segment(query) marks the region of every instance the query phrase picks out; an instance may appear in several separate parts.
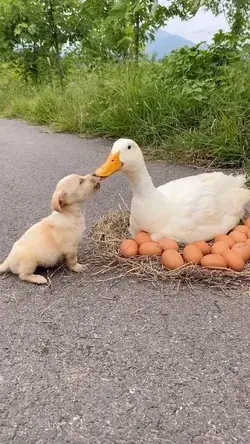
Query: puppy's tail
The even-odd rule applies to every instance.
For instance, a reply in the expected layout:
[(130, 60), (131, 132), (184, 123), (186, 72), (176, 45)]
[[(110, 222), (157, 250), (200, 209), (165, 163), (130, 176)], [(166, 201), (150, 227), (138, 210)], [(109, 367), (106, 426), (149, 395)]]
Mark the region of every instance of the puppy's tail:
[(7, 261), (8, 257), (4, 262), (0, 264), (0, 273), (3, 273), (9, 270), (8, 259)]

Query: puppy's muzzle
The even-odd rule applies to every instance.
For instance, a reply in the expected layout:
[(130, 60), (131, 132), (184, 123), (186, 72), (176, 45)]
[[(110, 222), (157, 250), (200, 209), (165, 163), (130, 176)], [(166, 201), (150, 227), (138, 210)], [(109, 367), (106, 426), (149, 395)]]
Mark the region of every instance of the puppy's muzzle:
[(101, 188), (99, 187), (101, 187), (99, 182), (94, 185), (94, 189), (97, 190)]

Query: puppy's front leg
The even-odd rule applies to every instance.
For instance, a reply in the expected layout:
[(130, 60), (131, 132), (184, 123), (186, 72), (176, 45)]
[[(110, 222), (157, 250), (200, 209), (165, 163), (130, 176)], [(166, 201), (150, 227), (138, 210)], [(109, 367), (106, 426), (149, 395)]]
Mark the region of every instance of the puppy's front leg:
[(31, 274), (20, 274), (19, 277), (21, 280), (33, 283), (40, 285), (46, 284), (48, 283), (46, 278), (41, 275)]
[(77, 252), (71, 253), (73, 252), (66, 254), (66, 264), (68, 268), (72, 271), (79, 273), (84, 267), (82, 264), (77, 263)]

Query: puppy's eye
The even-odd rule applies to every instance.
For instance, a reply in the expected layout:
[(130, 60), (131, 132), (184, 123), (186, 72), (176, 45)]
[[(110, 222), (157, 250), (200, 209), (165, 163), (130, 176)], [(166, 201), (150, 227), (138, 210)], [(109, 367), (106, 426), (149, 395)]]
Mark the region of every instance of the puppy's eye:
[(131, 149), (131, 145), (127, 145), (129, 146), (126, 148)]
[(84, 179), (82, 177), (80, 180), (80, 185), (84, 183)]

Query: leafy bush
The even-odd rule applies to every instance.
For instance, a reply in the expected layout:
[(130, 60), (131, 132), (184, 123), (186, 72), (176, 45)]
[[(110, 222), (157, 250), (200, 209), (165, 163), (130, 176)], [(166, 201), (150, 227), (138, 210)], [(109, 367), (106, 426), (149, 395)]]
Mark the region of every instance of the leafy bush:
[(206, 49), (199, 47), (181, 49), (159, 63), (144, 61), (138, 64), (130, 63), (110, 63), (91, 69), (87, 68), (84, 63), (71, 57), (64, 62), (67, 73), (64, 92), (55, 83), (36, 86), (27, 85), (18, 78), (18, 73), (11, 70), (1, 83), (0, 90), (0, 109), (3, 115), (23, 117), (28, 120), (41, 124), (52, 125), (57, 131), (66, 131), (92, 135), (134, 138), (138, 143), (145, 146), (152, 155), (161, 156), (192, 162), (212, 163), (216, 165), (241, 165), (250, 155), (250, 53), (247, 43), (238, 48), (231, 42), (219, 35), (214, 45)]

